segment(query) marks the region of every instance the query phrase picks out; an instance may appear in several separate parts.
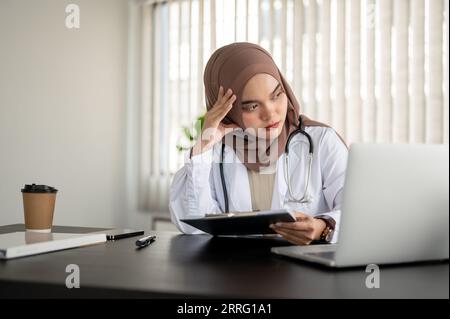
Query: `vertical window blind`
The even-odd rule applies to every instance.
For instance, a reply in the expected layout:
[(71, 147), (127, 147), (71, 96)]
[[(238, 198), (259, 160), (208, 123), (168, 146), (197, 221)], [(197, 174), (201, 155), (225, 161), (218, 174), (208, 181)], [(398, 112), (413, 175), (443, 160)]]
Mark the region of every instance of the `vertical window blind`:
[(342, 134), (348, 143), (359, 142), (390, 143), (448, 143), (448, 47), (448, 1), (443, 0), (167, 0), (137, 1), (133, 4), (139, 11), (140, 58), (138, 62), (140, 74), (139, 106), (140, 132), (140, 202), (144, 208), (154, 211), (167, 211), (170, 181), (173, 175), (183, 164), (183, 154), (176, 146), (183, 143), (183, 127), (191, 127), (197, 117), (206, 111), (203, 86), (203, 71), (209, 57), (215, 49), (233, 42), (245, 41), (257, 43), (268, 50), (292, 87), (301, 105), (301, 111), (312, 118), (329, 124)]

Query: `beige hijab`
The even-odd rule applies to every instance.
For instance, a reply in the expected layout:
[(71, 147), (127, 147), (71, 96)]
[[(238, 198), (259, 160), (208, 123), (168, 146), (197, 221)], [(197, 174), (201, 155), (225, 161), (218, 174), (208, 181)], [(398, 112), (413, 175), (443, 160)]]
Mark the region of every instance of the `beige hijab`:
[[(284, 151), (289, 134), (299, 127), (300, 106), (294, 94), (269, 53), (259, 45), (246, 42), (237, 42), (219, 48), (212, 54), (205, 68), (204, 79), (207, 109), (210, 110), (215, 105), (220, 85), (225, 89), (231, 88), (237, 97), (231, 110), (223, 120), (225, 124), (236, 124), (242, 129), (229, 134), (224, 137), (223, 142), (232, 147), (240, 160), (248, 169), (262, 172), (266, 167), (269, 171), (273, 171), (274, 164)], [(281, 133), (277, 138), (261, 143), (261, 139), (244, 132), (245, 127), (241, 117), (243, 112), (241, 105), (242, 92), (247, 82), (255, 75), (260, 73), (266, 73), (274, 77), (281, 85), (288, 99), (287, 114)], [(311, 120), (302, 114), (302, 126), (328, 126), (322, 123)]]

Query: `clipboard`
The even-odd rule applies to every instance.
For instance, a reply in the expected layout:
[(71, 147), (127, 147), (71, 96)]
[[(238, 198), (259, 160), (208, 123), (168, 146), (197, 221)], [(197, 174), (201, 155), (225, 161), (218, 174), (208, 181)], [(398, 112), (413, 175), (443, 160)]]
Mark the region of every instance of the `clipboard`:
[(294, 222), (296, 220), (293, 214), (284, 209), (278, 210), (259, 211), (245, 212), (232, 212), (224, 214), (207, 214), (204, 218), (186, 219), (179, 220), (198, 229), (214, 236), (227, 235), (253, 235), (276, 234), (269, 226), (270, 224), (280, 222)]

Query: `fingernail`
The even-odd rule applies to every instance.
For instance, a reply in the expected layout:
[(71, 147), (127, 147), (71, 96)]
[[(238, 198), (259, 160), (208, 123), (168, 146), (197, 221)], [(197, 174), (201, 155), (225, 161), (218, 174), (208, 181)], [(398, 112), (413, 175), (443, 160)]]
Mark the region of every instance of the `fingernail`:
[(275, 225), (278, 227), (280, 227), (284, 224), (280, 223), (277, 223)]
[(269, 225), (270, 228), (274, 228), (274, 225), (272, 224)]

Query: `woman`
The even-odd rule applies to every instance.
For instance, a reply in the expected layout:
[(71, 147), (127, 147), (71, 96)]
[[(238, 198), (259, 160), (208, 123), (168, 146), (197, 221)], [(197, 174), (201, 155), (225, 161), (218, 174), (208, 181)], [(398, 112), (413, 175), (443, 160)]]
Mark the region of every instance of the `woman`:
[[(296, 222), (270, 225), (274, 231), (293, 244), (306, 245), (312, 242), (337, 242), (342, 194), (347, 157), (346, 145), (332, 128), (299, 115), (299, 105), (291, 89), (268, 52), (258, 45), (244, 42), (227, 45), (215, 51), (207, 63), (204, 74), (207, 110), (201, 137), (186, 155), (185, 164), (175, 175), (171, 186), (169, 206), (172, 220), (182, 232), (192, 234), (202, 233), (198, 230), (179, 221), (184, 218), (198, 218), (207, 214), (234, 211), (264, 210), (285, 208), (294, 213)], [(306, 134), (293, 134), (289, 142), (289, 169), (287, 165), (285, 149), (289, 136), (301, 127)], [(310, 165), (309, 156), (311, 151), (313, 155)], [(308, 135), (313, 146), (311, 150)]]

